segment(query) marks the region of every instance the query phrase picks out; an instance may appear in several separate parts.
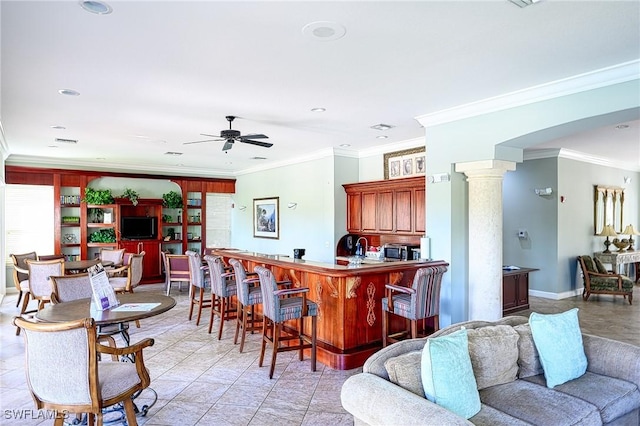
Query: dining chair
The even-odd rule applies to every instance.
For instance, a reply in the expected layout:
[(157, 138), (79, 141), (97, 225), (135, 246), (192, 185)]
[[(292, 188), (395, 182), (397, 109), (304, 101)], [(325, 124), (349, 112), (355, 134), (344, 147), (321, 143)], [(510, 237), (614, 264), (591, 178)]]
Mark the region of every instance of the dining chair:
[(18, 297), (16, 307), (18, 307), (23, 296), (24, 296), (24, 303), (21, 309), (21, 315), (25, 312), (29, 302), (30, 297), (29, 293), (28, 276), (28, 266), (25, 260), (37, 260), (37, 255), (35, 251), (30, 253), (18, 254), (11, 254), (10, 256), (12, 260), (14, 268), (13, 278), (15, 287), (18, 292)]
[(60, 254), (54, 254), (50, 255), (42, 255), (38, 256), (38, 260), (44, 261), (45, 260), (51, 260), (64, 259), (64, 255)]
[[(81, 299), (92, 298), (93, 292), (90, 279), (88, 273), (59, 276), (51, 276), (52, 285), (51, 304), (56, 304), (68, 302)], [(107, 346), (116, 347), (115, 339), (111, 336), (117, 332), (113, 332), (112, 327), (103, 330), (103, 327), (98, 327), (98, 342), (107, 342)], [(117, 355), (111, 355), (114, 361), (118, 360)]]
[(235, 273), (226, 271), (221, 256), (205, 256), (204, 258), (207, 264), (209, 271), (211, 283), (211, 316), (209, 322), (208, 333), (212, 333), (213, 322), (216, 315), (220, 318), (220, 321), (217, 340), (220, 340), (222, 335), (224, 321), (236, 318), (237, 308), (232, 305), (232, 299), (236, 294), (236, 283), (232, 278)]
[[(383, 347), (399, 340), (404, 336), (418, 337), (418, 321), (433, 317), (433, 331), (437, 331), (439, 327), (440, 292), (442, 277), (447, 270), (446, 266), (436, 266), (417, 269), (411, 287), (407, 287), (393, 284), (386, 284), (385, 290), (386, 297), (381, 299), (382, 311), (382, 329)], [(408, 328), (398, 333), (389, 334), (390, 314), (405, 318), (409, 324)]]
[[(259, 366), (262, 367), (267, 341), (272, 345), (272, 351), (271, 364), (269, 372), (269, 379), (273, 377), (278, 352), (297, 350), (299, 354), (299, 360), (303, 361), (305, 348), (311, 350), (311, 371), (316, 371), (316, 338), (318, 306), (315, 302), (307, 299), (306, 294), (310, 291), (309, 288), (294, 288), (280, 289), (271, 271), (264, 267), (256, 266), (255, 270), (259, 277), (263, 303), (263, 328)], [(306, 317), (311, 317), (311, 336), (306, 335), (304, 331), (304, 323)], [(286, 321), (297, 320), (297, 330), (293, 327), (283, 327)], [(283, 345), (280, 343), (297, 340), (297, 344)]]
[(141, 281), (143, 273), (143, 264), (145, 252), (144, 251), (138, 254), (130, 253), (128, 257), (128, 264), (112, 270), (106, 271), (109, 278), (109, 282), (117, 293), (133, 293), (135, 287), (137, 287)]
[(113, 262), (113, 265), (109, 268), (117, 268), (123, 265), (123, 261), (125, 249), (113, 249), (101, 248), (99, 254), (99, 258), (101, 262), (108, 261)]
[[(87, 413), (90, 426), (96, 419), (98, 425), (103, 425), (103, 408), (122, 403), (128, 425), (133, 426), (137, 425), (135, 409), (132, 396), (148, 387), (151, 381), (148, 371), (144, 364), (143, 349), (154, 344), (153, 339), (144, 339), (131, 346), (119, 348), (105, 346), (97, 342), (96, 322), (91, 318), (59, 323), (31, 322), (17, 316), (12, 323), (24, 331), (27, 383), (37, 409), (53, 410), (56, 414), (54, 425), (63, 426), (66, 413)], [(100, 353), (119, 356), (128, 355), (135, 357), (135, 363), (123, 362), (98, 361)]]
[[(36, 309), (32, 311), (26, 311), (26, 305), (24, 311), (20, 314), (25, 314), (42, 309), (50, 300), (52, 292), (52, 283), (50, 279), (51, 276), (59, 276), (64, 275), (64, 259), (45, 260), (45, 261), (26, 259), (29, 277), (28, 281), (30, 297), (37, 301), (38, 305)], [(20, 335), (20, 329), (16, 328), (16, 335)]]
[(188, 257), (190, 266), (191, 276), (189, 296), (190, 303), (188, 320), (192, 320), (194, 305), (198, 306), (196, 325), (199, 325), (203, 308), (207, 308), (211, 306), (211, 296), (205, 296), (205, 290), (209, 282), (209, 277), (208, 268), (203, 264), (199, 254), (194, 251), (186, 251), (185, 253)]
[(168, 254), (163, 254), (163, 258), (165, 262), (166, 290), (166, 295), (169, 296), (172, 282), (177, 282), (179, 285), (179, 291), (182, 291), (182, 283), (186, 283), (189, 285), (191, 278), (190, 268), (188, 256), (184, 255)]

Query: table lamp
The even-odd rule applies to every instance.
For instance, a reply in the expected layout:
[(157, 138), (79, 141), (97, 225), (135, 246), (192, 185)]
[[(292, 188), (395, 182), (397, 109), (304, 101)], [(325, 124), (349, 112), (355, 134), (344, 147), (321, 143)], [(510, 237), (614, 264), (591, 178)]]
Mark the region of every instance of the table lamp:
[(629, 247), (628, 247), (627, 251), (634, 251), (634, 247), (633, 247), (635, 240), (633, 239), (633, 235), (640, 235), (634, 228), (633, 225), (630, 224), (626, 226), (626, 227), (622, 233), (624, 235), (629, 235), (629, 240), (628, 238), (629, 243)]
[(617, 237), (617, 234), (611, 225), (606, 225), (600, 234), (597, 235), (602, 236), (606, 236), (606, 239), (604, 243), (606, 249), (602, 252), (605, 253), (611, 253), (610, 249), (609, 251), (609, 247), (611, 244), (611, 240), (610, 242), (609, 237)]

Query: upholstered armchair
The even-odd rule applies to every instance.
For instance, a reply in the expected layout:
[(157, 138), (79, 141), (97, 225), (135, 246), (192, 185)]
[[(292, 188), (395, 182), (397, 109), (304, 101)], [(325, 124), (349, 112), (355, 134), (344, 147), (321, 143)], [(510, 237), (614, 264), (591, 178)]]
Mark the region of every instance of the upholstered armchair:
[(628, 300), (629, 304), (632, 304), (634, 282), (628, 277), (624, 275), (609, 272), (600, 261), (599, 259), (586, 255), (577, 258), (582, 270), (584, 283), (583, 296), (584, 301), (588, 300), (591, 294), (602, 294), (621, 295)]
[(108, 271), (109, 281), (116, 293), (133, 293), (133, 289), (138, 286), (142, 278), (143, 272), (143, 262), (145, 253), (144, 251), (138, 254), (129, 254), (127, 264), (119, 268)]
[[(440, 292), (442, 277), (447, 270), (447, 266), (437, 266), (417, 269), (411, 287), (407, 287), (391, 284), (386, 284), (386, 297), (381, 300), (382, 310), (382, 326), (383, 348), (390, 342), (396, 342), (400, 337), (408, 335), (412, 338), (418, 337), (418, 321), (433, 317), (433, 327), (436, 332), (439, 327), (439, 316)], [(390, 334), (390, 314), (402, 317), (410, 323), (410, 329), (399, 333)]]
[[(103, 408), (118, 404), (123, 404), (127, 422), (131, 426), (137, 425), (135, 409), (132, 399), (134, 394), (148, 387), (150, 383), (150, 376), (144, 364), (143, 349), (153, 345), (153, 339), (145, 339), (133, 345), (122, 348), (108, 347), (98, 343), (94, 319), (88, 318), (69, 322), (57, 323), (31, 322), (16, 316), (13, 323), (24, 331), (25, 345), (27, 382), (37, 409), (55, 410), (58, 414), (53, 424), (60, 426), (64, 423), (63, 413), (88, 413), (88, 424), (93, 425), (96, 418), (98, 426), (103, 424), (102, 417)], [(135, 356), (135, 363), (99, 361), (99, 354), (108, 354), (117, 356), (130, 355)]]
[(109, 268), (117, 268), (123, 265), (125, 249), (101, 249), (99, 253), (100, 262), (109, 261), (113, 262), (113, 265)]

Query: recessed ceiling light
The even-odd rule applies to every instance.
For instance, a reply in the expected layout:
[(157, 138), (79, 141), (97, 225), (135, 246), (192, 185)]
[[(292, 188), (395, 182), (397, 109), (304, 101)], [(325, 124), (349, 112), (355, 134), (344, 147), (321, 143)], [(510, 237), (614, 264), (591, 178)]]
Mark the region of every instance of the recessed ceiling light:
[(630, 128), (629, 127), (629, 125), (625, 124), (621, 124), (614, 127), (619, 130)]
[(352, 146), (349, 144), (340, 144), (339, 146), (344, 148)]
[(78, 140), (66, 139), (59, 138), (55, 138), (55, 142), (58, 143), (76, 144), (78, 143)]
[(375, 137), (378, 139), (386, 139), (389, 137), (385, 135), (380, 135)]
[(325, 112), (326, 110), (327, 109), (320, 107), (316, 107), (318, 108), (312, 108), (311, 111), (314, 112)]
[(54, 126), (50, 126), (50, 128), (58, 130), (62, 130), (66, 129), (66, 127), (58, 125), (52, 125)]
[(318, 21), (307, 24), (303, 27), (302, 32), (308, 38), (318, 41), (333, 41), (342, 38), (346, 33), (345, 27), (338, 23), (329, 21)]
[(78, 2), (82, 8), (86, 11), (92, 13), (102, 15), (111, 14), (112, 10), (111, 6), (103, 2), (99, 1), (84, 1), (82, 0)]
[(72, 89), (61, 89), (57, 91), (59, 94), (71, 96), (78, 96), (81, 94), (77, 91)]
[(392, 128), (393, 128), (393, 126), (386, 124), (381, 124), (383, 123), (372, 126), (371, 127), (372, 129), (379, 130), (388, 130)]
[(165, 152), (164, 155), (179, 156), (184, 154), (180, 152), (174, 152), (168, 151), (170, 152)]

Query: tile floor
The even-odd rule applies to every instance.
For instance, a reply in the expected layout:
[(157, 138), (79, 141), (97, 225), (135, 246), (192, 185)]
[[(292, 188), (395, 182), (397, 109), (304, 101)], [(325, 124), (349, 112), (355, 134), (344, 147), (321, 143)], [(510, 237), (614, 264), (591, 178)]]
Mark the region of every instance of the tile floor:
[[(151, 387), (158, 393), (158, 400), (145, 417), (139, 417), (139, 424), (154, 425), (353, 425), (352, 417), (342, 409), (339, 396), (342, 383), (352, 374), (361, 370), (338, 371), (318, 364), (318, 372), (310, 372), (310, 361), (298, 361), (295, 353), (282, 353), (278, 355), (278, 363), (273, 380), (268, 380), (268, 367), (258, 367), (259, 335), (248, 335), (244, 354), (239, 354), (237, 345), (233, 345), (233, 326), (226, 322), (222, 340), (218, 341), (207, 333), (208, 313), (198, 327), (194, 321), (187, 321), (188, 302), (186, 291), (171, 290), (177, 301), (177, 306), (169, 312), (143, 321), (141, 329), (131, 328), (132, 341), (153, 336), (156, 345), (145, 350), (145, 363), (151, 372), (152, 382)], [(16, 337), (14, 328), (9, 321), (19, 311), (15, 307), (16, 296), (7, 296), (0, 307), (0, 424), (38, 425), (51, 423), (36, 412), (22, 411), (30, 418), (16, 419), (12, 410), (33, 410), (34, 405), (25, 384), (23, 345), (22, 337)], [(537, 298), (531, 298), (531, 310), (519, 313), (526, 315), (532, 311), (544, 313), (557, 313), (573, 307), (580, 307), (579, 317), (583, 331), (640, 345), (640, 308), (637, 303), (631, 306), (619, 296), (592, 296), (592, 300), (585, 302), (579, 297), (555, 301)], [(162, 291), (162, 285), (144, 285), (136, 291)], [(149, 402), (149, 391), (145, 391), (138, 400), (139, 407)]]

